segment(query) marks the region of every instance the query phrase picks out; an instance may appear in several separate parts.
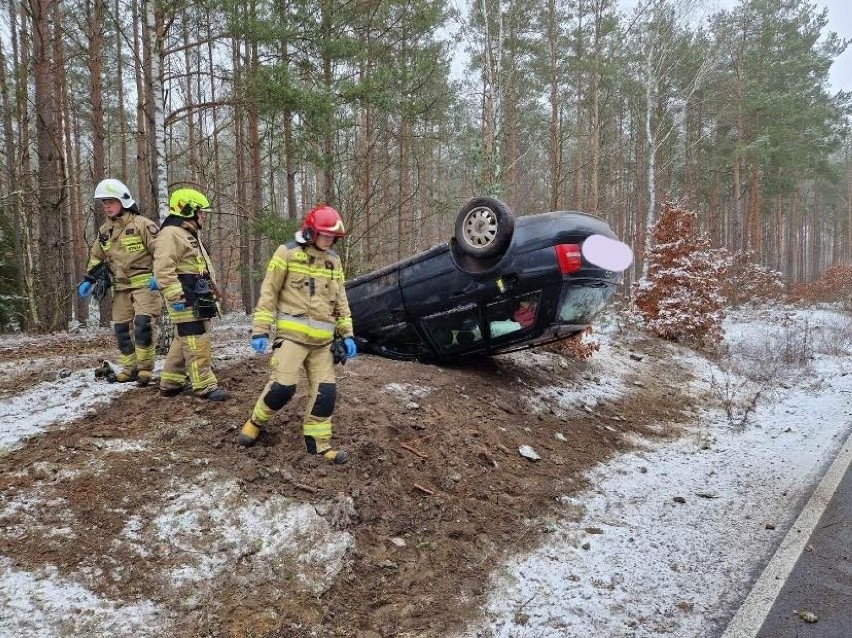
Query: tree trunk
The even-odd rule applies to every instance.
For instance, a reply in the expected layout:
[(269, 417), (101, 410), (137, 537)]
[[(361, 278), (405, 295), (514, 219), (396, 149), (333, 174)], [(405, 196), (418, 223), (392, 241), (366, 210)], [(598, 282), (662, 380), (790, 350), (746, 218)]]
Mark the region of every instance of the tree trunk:
[[(128, 170), (128, 150), (127, 113), (125, 104), (124, 81), (123, 35), (118, 28), (116, 34), (116, 86), (118, 105), (119, 129), (120, 141), (119, 139), (121, 175), (123, 180), (129, 179)], [(116, 19), (122, 14), (120, 0), (115, 0), (114, 10)], [(94, 0), (99, 3), (106, 0)], [(95, 176), (95, 180), (100, 179)]]
[(52, 17), (56, 0), (30, 0), (33, 31), (34, 98), (36, 117), (36, 144), (38, 160), (38, 195), (37, 218), (39, 222), (38, 253), (35, 282), (37, 287), (38, 306), (31, 309), (33, 324), (39, 332), (47, 332), (66, 327), (70, 316), (70, 293), (65, 287), (67, 279), (64, 269), (65, 259), (61, 217), (66, 200), (61, 169), (61, 150), (58, 143), (62, 138), (55, 107), (58, 97), (55, 93), (54, 75), (61, 61), (52, 59), (53, 25)]
[[(92, 104), (91, 114), (92, 132), (92, 181), (94, 186), (105, 178), (105, 128), (103, 102), (103, 27), (105, 11), (104, 0), (93, 0), (92, 12), (87, 25), (89, 44), (88, 52), (89, 80)], [(88, 315), (88, 301), (80, 300), (78, 304), (81, 320)], [(95, 206), (95, 229), (102, 223), (102, 210), (100, 206)], [(87, 246), (81, 246), (80, 265), (84, 270), (87, 260)], [(122, 119), (124, 114), (123, 97), (123, 89), (120, 88), (120, 112)], [(110, 320), (103, 311), (99, 321), (103, 326)], [(85, 225), (81, 224), (80, 232), (85, 244)], [(107, 310), (106, 306), (101, 302), (101, 310)], [(117, 34), (120, 51), (121, 36)], [(122, 160), (122, 167), (126, 166), (126, 160)], [(122, 172), (121, 179), (126, 179), (126, 175)], [(126, 144), (122, 135), (122, 145)], [(119, 74), (119, 86), (121, 80)]]
[[(185, 86), (185, 102), (187, 110), (187, 168), (189, 182), (198, 183), (198, 165), (196, 133), (194, 123), (194, 106), (195, 98), (192, 80), (193, 75), (191, 71), (199, 66), (193, 62), (190, 45), (184, 47), (184, 63), (186, 71)], [(190, 18), (185, 12), (182, 27), (184, 43), (190, 43)]]
[(555, 0), (547, 0), (546, 13), (546, 31), (548, 50), (549, 74), (549, 105), (550, 109), (549, 132), (549, 190), (548, 201), (551, 210), (559, 210), (561, 206), (561, 132), (559, 87), (560, 89), (559, 65), (558, 18)]
[(749, 226), (748, 236), (749, 240), (748, 248), (753, 251), (756, 259), (762, 262), (763, 252), (761, 215), (762, 203), (761, 192), (762, 170), (758, 161), (755, 161), (751, 171), (751, 178), (749, 188), (748, 214)]
[(846, 187), (846, 207), (847, 229), (847, 238), (845, 244), (845, 260), (852, 260), (852, 154), (850, 154), (850, 146), (848, 142), (845, 150), (846, 162), (846, 176), (847, 180)]
[(137, 198), (140, 202), (140, 209), (156, 211), (156, 201), (153, 197), (151, 186), (153, 180), (151, 172), (151, 145), (148, 138), (154, 133), (150, 130), (148, 112), (151, 107), (150, 100), (150, 85), (146, 80), (142, 69), (147, 69), (148, 65), (147, 61), (150, 57), (148, 38), (141, 33), (140, 3), (146, 0), (133, 0), (132, 5), (134, 59), (143, 63), (134, 64), (137, 99), (136, 117), (137, 129)]
[(146, 0), (146, 18), (149, 40), (148, 44), (149, 62), (145, 68), (149, 72), (148, 95), (150, 96), (149, 129), (152, 133), (148, 138), (152, 145), (150, 153), (151, 174), (150, 199), (147, 215), (152, 219), (163, 221), (168, 214), (168, 186), (166, 172), (165, 134), (164, 113), (164, 97), (162, 79), (162, 44), (164, 37), (164, 23), (163, 12), (154, 0)]

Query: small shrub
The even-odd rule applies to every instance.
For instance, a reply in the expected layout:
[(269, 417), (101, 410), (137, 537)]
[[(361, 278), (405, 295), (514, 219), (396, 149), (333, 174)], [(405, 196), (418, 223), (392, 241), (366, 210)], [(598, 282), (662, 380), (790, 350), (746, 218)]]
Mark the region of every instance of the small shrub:
[(719, 250), (725, 252), (730, 265), (727, 274), (721, 286), (721, 293), (727, 305), (734, 306), (749, 303), (760, 303), (782, 299), (785, 289), (782, 273), (757, 263), (753, 251), (743, 251), (731, 254), (723, 248)]
[(817, 280), (807, 283), (797, 284), (791, 291), (790, 296), (792, 301), (801, 301), (809, 303), (840, 301), (846, 309), (852, 309), (852, 264), (837, 264), (826, 269)]
[(709, 238), (697, 230), (695, 214), (668, 202), (653, 230), (654, 245), (649, 254), (648, 276), (634, 285), (634, 309), (651, 331), (663, 339), (700, 345), (717, 345), (723, 337), (724, 299), (720, 291), (729, 266), (729, 258), (725, 251), (711, 248)]

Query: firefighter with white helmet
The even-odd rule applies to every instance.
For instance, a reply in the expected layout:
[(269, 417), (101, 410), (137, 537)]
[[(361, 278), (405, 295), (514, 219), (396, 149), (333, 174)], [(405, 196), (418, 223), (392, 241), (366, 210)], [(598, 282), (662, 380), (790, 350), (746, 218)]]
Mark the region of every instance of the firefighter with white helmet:
[(252, 446), (271, 417), (289, 402), (295, 393), (301, 370), (305, 371), (309, 388), (302, 429), (308, 453), (319, 455), (327, 461), (341, 463), (347, 460), (347, 452), (331, 448), (332, 418), (336, 399), (336, 383), (331, 346), (335, 336), (342, 338), (347, 357), (356, 357), (357, 350), (353, 335), (351, 315), (344, 285), (344, 274), (339, 257), (330, 247), (346, 233), (340, 214), (331, 206), (321, 205), (309, 211), (293, 242), (279, 246), (268, 264), (259, 299), (253, 315), (252, 345), (256, 352), (264, 353), (273, 338), (270, 379), (255, 405), (250, 418), (243, 426), (237, 441), (244, 446)]
[(152, 287), (160, 289), (168, 305), (168, 312), (176, 333), (171, 343), (160, 378), (160, 394), (167, 397), (174, 396), (183, 391), (187, 376), (195, 394), (209, 400), (222, 401), (228, 397), (227, 392), (218, 386), (218, 381), (212, 369), (212, 355), (209, 320), (218, 315), (218, 295), (214, 280), (213, 265), (198, 233), (206, 216), (211, 210), (207, 197), (195, 189), (181, 188), (172, 193), (169, 204), (169, 214), (160, 227)]
[(139, 386), (146, 386), (151, 380), (156, 353), (156, 325), (162, 306), (161, 297), (148, 289), (152, 273), (154, 248), (159, 229), (153, 221), (139, 214), (139, 209), (127, 186), (117, 179), (107, 178), (96, 184), (94, 198), (102, 203), (107, 220), (99, 227), (97, 240), (90, 249), (85, 278), (78, 286), (79, 296), (86, 298), (93, 294), (100, 300), (112, 288), (112, 322), (120, 353), (121, 370), (113, 380), (120, 382), (136, 381)]

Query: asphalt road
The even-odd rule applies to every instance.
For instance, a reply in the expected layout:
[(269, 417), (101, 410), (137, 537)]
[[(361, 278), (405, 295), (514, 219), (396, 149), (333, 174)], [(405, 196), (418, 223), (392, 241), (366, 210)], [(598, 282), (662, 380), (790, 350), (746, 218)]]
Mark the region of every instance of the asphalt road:
[(797, 561), (758, 633), (759, 638), (852, 638), (852, 467), (847, 467), (845, 474)]
[(721, 638), (852, 638), (852, 434), (850, 434), (777, 550), (723, 634)]

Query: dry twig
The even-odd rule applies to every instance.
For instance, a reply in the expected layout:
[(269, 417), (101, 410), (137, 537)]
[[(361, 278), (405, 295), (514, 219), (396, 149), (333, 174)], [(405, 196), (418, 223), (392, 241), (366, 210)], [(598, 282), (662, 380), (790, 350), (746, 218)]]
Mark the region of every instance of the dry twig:
[(430, 458), (426, 454), (412, 447), (405, 443), (400, 444), (402, 448), (411, 452), (421, 458), (426, 459)]
[(433, 495), (436, 493), (435, 492), (431, 490), (416, 483), (412, 485), (417, 489), (428, 495)]

